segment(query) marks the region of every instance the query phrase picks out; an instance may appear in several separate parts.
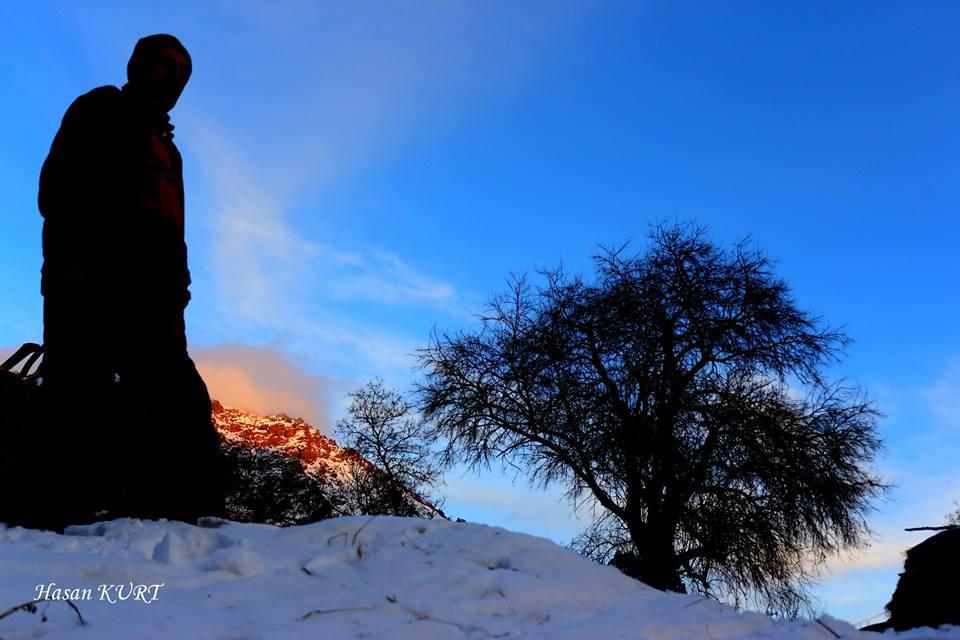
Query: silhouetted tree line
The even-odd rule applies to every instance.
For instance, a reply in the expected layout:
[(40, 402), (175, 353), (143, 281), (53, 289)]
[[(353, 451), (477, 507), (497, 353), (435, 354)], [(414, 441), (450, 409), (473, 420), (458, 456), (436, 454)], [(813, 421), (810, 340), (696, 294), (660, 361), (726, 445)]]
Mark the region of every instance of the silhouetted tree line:
[(499, 462), (524, 468), (535, 485), (563, 484), (571, 501), (594, 510), (593, 523), (572, 545), (581, 552), (660, 589), (699, 592), (793, 616), (810, 602), (807, 589), (827, 555), (864, 543), (871, 501), (887, 487), (868, 469), (881, 445), (876, 432), (877, 411), (859, 388), (826, 379), (825, 368), (838, 360), (849, 338), (798, 307), (785, 283), (774, 275), (770, 261), (744, 241), (726, 250), (707, 240), (704, 230), (691, 225), (654, 227), (647, 251), (629, 256), (624, 248), (595, 256), (596, 274), (592, 283), (557, 270), (541, 272), (546, 284), (535, 289), (525, 277), (515, 278), (508, 293), (492, 299), (477, 330), (435, 334), (419, 355), (426, 381), (417, 389), (431, 438), (443, 440), (446, 464), (463, 463), (477, 469)]
[(279, 450), (264, 448), (253, 448), (238, 444), (228, 444), (222, 447), (228, 470), (226, 501), (226, 518), (240, 522), (256, 522), (282, 526), (304, 524), (336, 516), (334, 505), (321, 482), (304, 471), (299, 460)]

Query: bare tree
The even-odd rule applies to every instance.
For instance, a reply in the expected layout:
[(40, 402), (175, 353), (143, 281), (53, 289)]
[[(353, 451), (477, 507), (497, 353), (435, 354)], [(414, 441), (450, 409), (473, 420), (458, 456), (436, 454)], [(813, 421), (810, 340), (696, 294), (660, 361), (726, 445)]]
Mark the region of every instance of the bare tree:
[(439, 499), (428, 494), (442, 486), (442, 468), (430, 443), (425, 437), (426, 428), (417, 411), (398, 391), (385, 388), (381, 379), (374, 379), (349, 395), (348, 415), (337, 423), (337, 430), (343, 445), (353, 449), (373, 465), (354, 465), (351, 471), (352, 485), (359, 509), (365, 513), (380, 513), (406, 516), (423, 515), (423, 506), (439, 507)]
[(797, 308), (786, 284), (773, 276), (769, 260), (743, 242), (726, 251), (708, 241), (702, 228), (685, 225), (653, 228), (649, 250), (629, 258), (623, 248), (595, 257), (596, 281), (589, 284), (560, 270), (542, 272), (546, 285), (533, 290), (525, 277), (515, 278), (510, 293), (493, 299), (477, 332), (437, 333), (419, 356), (426, 380), (417, 390), (434, 436), (446, 438), (446, 463), (465, 462), (480, 470), (497, 461), (526, 468), (533, 484), (565, 483), (571, 500), (595, 504), (595, 522), (574, 544), (588, 556), (611, 563), (656, 588), (680, 591), (690, 589), (790, 615), (809, 602), (807, 588), (826, 555), (864, 543), (870, 502), (886, 488), (867, 468), (881, 445), (874, 428), (878, 414), (860, 390), (825, 380), (824, 367), (837, 360), (849, 338)]
[(956, 508), (953, 512), (947, 515), (948, 524), (956, 526), (960, 526), (960, 502), (955, 502), (954, 505)]

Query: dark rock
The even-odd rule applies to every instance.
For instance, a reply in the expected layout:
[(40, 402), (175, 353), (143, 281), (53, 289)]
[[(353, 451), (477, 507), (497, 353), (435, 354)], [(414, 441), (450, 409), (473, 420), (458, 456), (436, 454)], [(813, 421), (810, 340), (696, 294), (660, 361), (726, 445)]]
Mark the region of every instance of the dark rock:
[(885, 607), (891, 616), (888, 621), (863, 628), (869, 631), (883, 631), (891, 628), (898, 631), (919, 627), (936, 627), (949, 624), (960, 625), (960, 527), (954, 527), (940, 532), (908, 550), (903, 570), (891, 600)]

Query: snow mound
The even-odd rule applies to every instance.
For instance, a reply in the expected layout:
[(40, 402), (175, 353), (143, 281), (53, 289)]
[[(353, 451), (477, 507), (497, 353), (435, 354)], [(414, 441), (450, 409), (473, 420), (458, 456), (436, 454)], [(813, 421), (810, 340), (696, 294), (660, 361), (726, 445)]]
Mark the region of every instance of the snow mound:
[[(85, 625), (66, 602), (38, 602), (37, 612), (17, 611), (0, 620), (0, 638), (184, 638), (236, 640), (303, 638), (464, 639), (496, 638), (583, 639), (641, 638), (649, 640), (776, 638), (831, 640), (835, 637), (869, 637), (845, 622), (824, 618), (819, 621), (777, 622), (759, 613), (741, 613), (709, 599), (660, 592), (628, 578), (611, 567), (599, 566), (544, 539), (477, 524), (380, 516), (341, 518), (290, 528), (212, 520), (202, 527), (176, 522), (124, 519), (68, 528), (64, 535), (18, 528), (0, 529), (0, 613), (42, 595), (53, 600), (70, 597), (85, 620)], [(897, 637), (960, 640), (960, 627), (910, 632)]]

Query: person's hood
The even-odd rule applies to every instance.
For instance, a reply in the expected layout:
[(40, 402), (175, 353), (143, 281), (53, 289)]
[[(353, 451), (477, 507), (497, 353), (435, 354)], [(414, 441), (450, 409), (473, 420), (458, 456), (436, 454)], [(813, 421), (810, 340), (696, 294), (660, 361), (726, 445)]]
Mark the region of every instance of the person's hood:
[[(141, 38), (136, 45), (127, 66), (128, 83), (124, 88), (148, 101), (165, 113), (174, 107), (192, 73), (192, 61), (186, 49), (176, 37), (168, 34), (156, 34)], [(177, 63), (169, 54), (165, 54), (166, 50), (172, 50), (182, 55), (185, 60), (185, 65)], [(162, 71), (158, 71), (157, 65), (164, 62)]]

